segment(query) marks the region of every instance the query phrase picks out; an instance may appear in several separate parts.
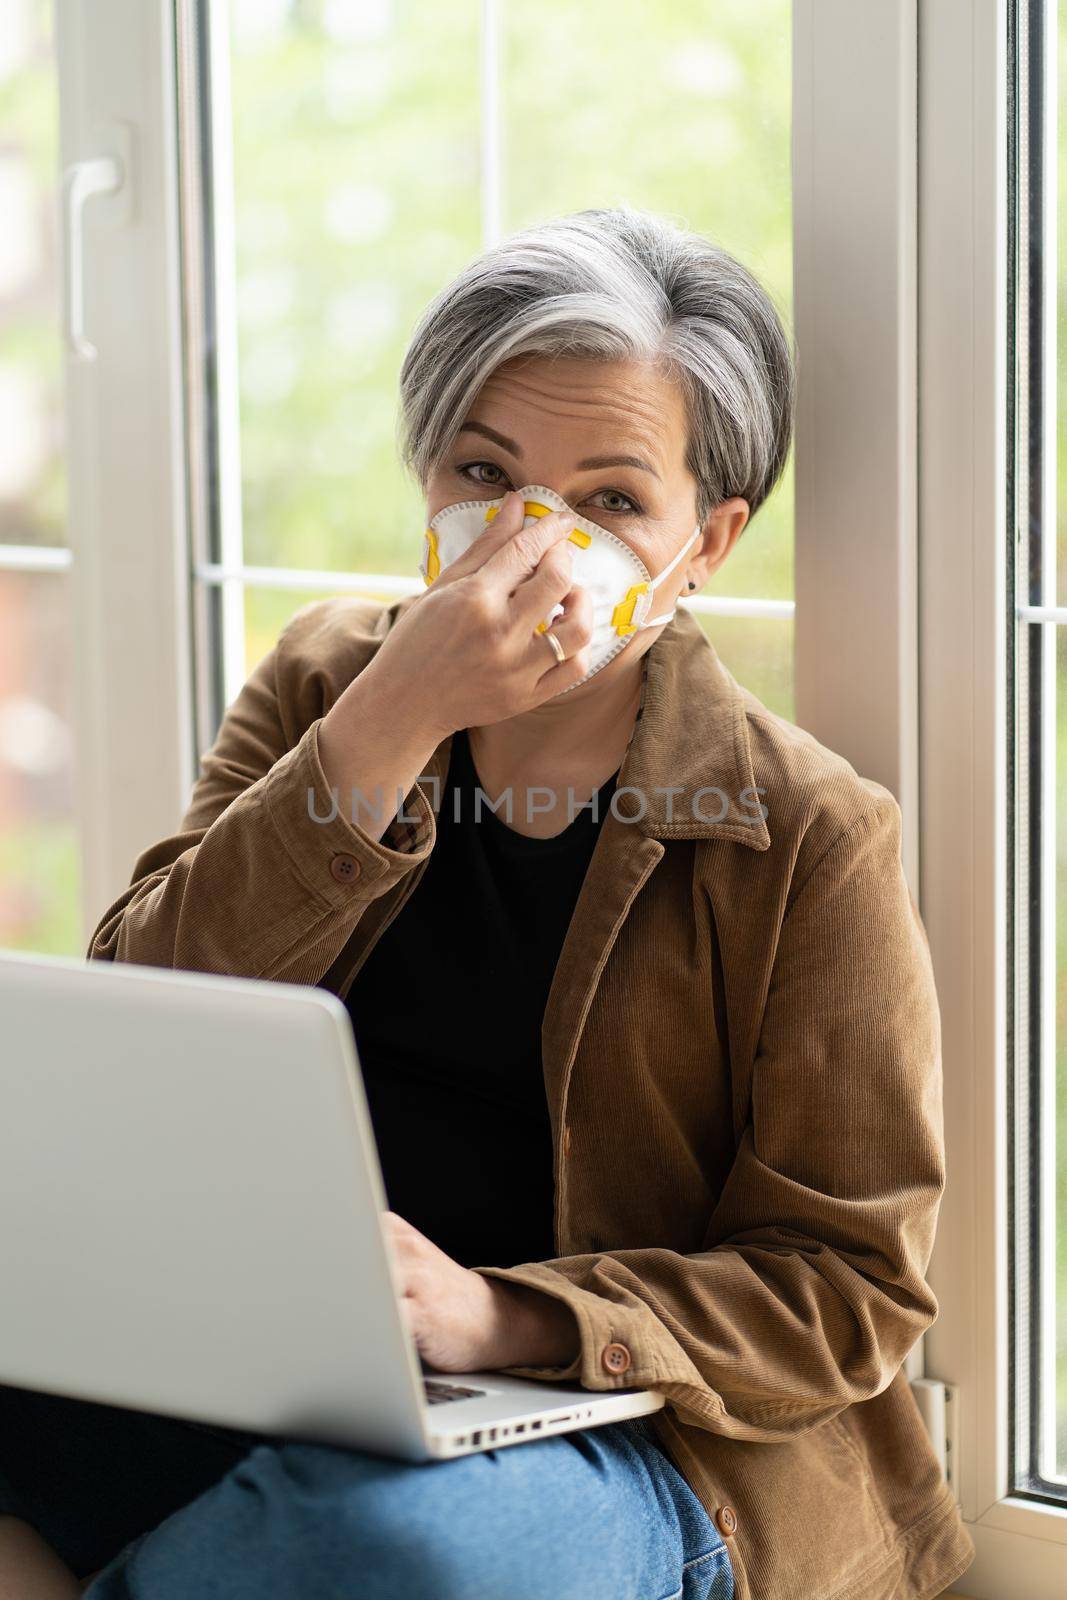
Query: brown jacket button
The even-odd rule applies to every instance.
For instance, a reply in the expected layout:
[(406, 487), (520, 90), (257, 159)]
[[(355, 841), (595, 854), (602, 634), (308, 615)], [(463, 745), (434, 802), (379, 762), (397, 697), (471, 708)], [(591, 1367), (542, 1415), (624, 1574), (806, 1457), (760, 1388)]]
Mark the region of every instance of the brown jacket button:
[(352, 856), (348, 854), (336, 854), (330, 862), (330, 871), (333, 878), (340, 883), (350, 883), (359, 877), (361, 870), (360, 863)]
[(607, 1371), (613, 1374), (623, 1373), (629, 1369), (632, 1363), (631, 1355), (628, 1349), (624, 1344), (614, 1342), (606, 1345), (602, 1353), (602, 1364)]
[(735, 1510), (730, 1505), (723, 1505), (716, 1512), (715, 1520), (719, 1530), (724, 1538), (730, 1538), (737, 1532), (738, 1520)]

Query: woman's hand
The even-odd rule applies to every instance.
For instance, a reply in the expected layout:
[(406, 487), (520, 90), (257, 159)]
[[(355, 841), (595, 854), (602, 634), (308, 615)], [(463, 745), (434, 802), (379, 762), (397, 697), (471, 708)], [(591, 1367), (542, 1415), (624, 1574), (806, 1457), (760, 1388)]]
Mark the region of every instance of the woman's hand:
[[(357, 820), (379, 839), (435, 748), (457, 729), (491, 724), (537, 706), (580, 681), (588, 670), (593, 608), (584, 588), (572, 587), (569, 536), (573, 520), (553, 511), (525, 529), (522, 497), (511, 490), (496, 517), (464, 555), (445, 569), (399, 618), (374, 655), (323, 718), (318, 733), (318, 754), (328, 785), (342, 796), (345, 815), (354, 790), (367, 810)], [(561, 601), (566, 614), (551, 626), (569, 659), (558, 664), (548, 643), (534, 631)]]
[[(387, 637), (372, 664), (381, 691), (387, 695), (402, 689), (406, 705), (419, 693), (428, 719), (441, 739), (460, 728), (487, 725), (528, 710), (578, 682), (588, 670), (588, 647), (592, 632), (592, 605), (585, 590), (572, 585), (571, 533), (573, 517), (553, 511), (525, 528), (522, 496), (514, 489), (505, 496), (498, 515), (464, 554), (448, 566), (406, 612)], [(558, 665), (548, 643), (534, 632), (561, 601), (565, 614), (551, 625), (568, 659)]]
[(436, 1370), (457, 1373), (497, 1369), (507, 1366), (566, 1366), (579, 1352), (577, 1319), (564, 1303), (547, 1294), (502, 1280), (492, 1280), (459, 1265), (410, 1223), (393, 1212), (385, 1212), (386, 1236), (399, 1283), (402, 1313), (422, 1359)]

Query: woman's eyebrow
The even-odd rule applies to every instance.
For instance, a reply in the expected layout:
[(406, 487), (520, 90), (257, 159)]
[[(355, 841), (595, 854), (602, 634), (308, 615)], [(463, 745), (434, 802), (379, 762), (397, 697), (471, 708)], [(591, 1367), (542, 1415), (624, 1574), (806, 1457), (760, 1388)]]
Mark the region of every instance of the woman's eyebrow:
[[(576, 464), (576, 470), (599, 470), (614, 466), (629, 466), (649, 473), (659, 479), (660, 475), (648, 462), (635, 455), (620, 454), (587, 458)], [(457, 432), (472, 432), (480, 434), (509, 452), (518, 460), (522, 460), (522, 453), (517, 443), (488, 425), (475, 420), (467, 420)]]
[(480, 434), (509, 452), (517, 459), (521, 459), (522, 453), (517, 443), (485, 424), (475, 420), (469, 420), (464, 422), (458, 432), (474, 432)]
[(578, 463), (576, 470), (598, 470), (614, 466), (629, 466), (645, 471), (658, 478), (659, 474), (651, 465), (639, 457), (632, 455), (611, 455), (588, 458)]

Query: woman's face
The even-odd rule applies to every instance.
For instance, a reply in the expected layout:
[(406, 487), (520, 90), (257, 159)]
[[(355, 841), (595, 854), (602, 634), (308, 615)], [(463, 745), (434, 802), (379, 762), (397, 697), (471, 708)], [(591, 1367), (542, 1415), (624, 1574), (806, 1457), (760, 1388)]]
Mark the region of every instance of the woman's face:
[[(688, 427), (681, 389), (650, 364), (634, 361), (601, 362), (579, 357), (523, 357), (504, 364), (486, 381), (446, 457), (438, 464), (427, 484), (427, 520), (451, 503), (478, 498), (497, 499), (509, 489), (536, 483), (555, 490), (571, 508), (611, 531), (631, 546), (654, 577), (671, 559), (697, 525), (697, 484), (685, 461)], [(669, 610), (678, 593), (687, 593), (690, 578), (698, 589), (726, 558), (748, 519), (748, 503), (738, 496), (715, 508), (703, 524), (703, 536), (655, 593), (655, 611)], [(656, 629), (643, 636), (650, 643)]]

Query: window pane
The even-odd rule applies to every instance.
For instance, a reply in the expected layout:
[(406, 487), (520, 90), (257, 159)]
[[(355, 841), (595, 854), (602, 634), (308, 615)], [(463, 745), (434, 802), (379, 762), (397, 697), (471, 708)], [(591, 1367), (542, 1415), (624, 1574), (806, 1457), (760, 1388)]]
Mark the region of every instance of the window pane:
[(737, 617), (698, 613), (698, 619), (726, 669), (772, 711), (790, 720), (795, 717), (793, 657), (794, 629), (792, 618)]
[(0, 946), (73, 954), (82, 954), (74, 800), (73, 753), (69, 699), (72, 678), (69, 645), (71, 629), (67, 580), (61, 575), (0, 572)]
[(248, 563), (414, 574), (421, 550), (422, 512), (419, 496), (398, 465), (394, 443), (399, 363), (412, 326), (429, 298), (479, 247), (479, 6), (475, 0), (332, 0), (318, 4), (230, 0), (244, 545)]
[[(422, 512), (419, 494), (398, 465), (394, 443), (399, 363), (412, 326), (431, 296), (482, 244), (483, 179), (500, 163), (505, 228), (576, 207), (624, 199), (678, 216), (739, 255), (764, 282), (791, 324), (790, 0), (690, 1), (661, 8), (600, 0), (578, 9), (559, 0), (500, 0), (500, 126), (483, 125), (481, 6), (469, 0), (444, 8), (425, 0), (309, 4), (229, 0), (244, 554), (247, 563), (412, 574), (418, 562)], [(790, 598), (792, 591), (792, 467), (772, 503), (763, 509), (708, 592)], [(632, 137), (641, 123), (672, 130), (670, 140)], [(530, 61), (552, 61), (551, 71), (530, 71)]]
[(63, 420), (58, 309), (57, 188), (58, 138), (57, 87), (53, 60), (52, 7), (48, 0), (5, 0), (0, 28), (0, 544), (59, 545), (65, 543), (65, 486), (62, 449)]
[[(1046, 1160), (1050, 1165), (1046, 1193), (1055, 1210), (1049, 1221), (1055, 1243), (1047, 1252), (1049, 1268), (1054, 1274), (1053, 1305), (1047, 1318), (1047, 1334), (1053, 1346), (1047, 1366), (1056, 1390), (1046, 1409), (1056, 1442), (1049, 1446), (1054, 1474), (1067, 1483), (1067, 632), (1058, 627), (1055, 707), (1057, 816), (1055, 909), (1056, 953), (1055, 963), (1056, 1031), (1055, 1062), (1048, 1065), (1055, 1078), (1047, 1107), (1055, 1126), (1047, 1128)], [(1054, 322), (1056, 380), (1059, 399), (1055, 422), (1057, 526), (1060, 548), (1067, 537), (1067, 221), (1067, 76), (1067, 2), (1059, 0), (1058, 12), (1059, 104), (1049, 109), (1057, 124), (1058, 161), (1057, 238), (1047, 243), (1055, 253), (1057, 312)], [(1067, 602), (1067, 562), (1058, 560), (1060, 604)], [(1050, 528), (1049, 541), (1057, 537)]]
[[(770, 291), (788, 329), (792, 324), (791, 87), (791, 0), (676, 0), (661, 6), (633, 0), (500, 0), (503, 23), (503, 221), (508, 230), (580, 208), (626, 203), (668, 215), (734, 253)], [(759, 513), (706, 592), (772, 598), (793, 597), (793, 497), (791, 463), (776, 495)]]
[(1057, 628), (1056, 701), (1056, 764), (1055, 915), (1056, 942), (1055, 979), (1055, 1062), (1049, 1064), (1054, 1080), (1047, 1109), (1054, 1123), (1047, 1129), (1046, 1160), (1051, 1164), (1047, 1194), (1054, 1211), (1047, 1221), (1053, 1232), (1054, 1246), (1049, 1252), (1049, 1265), (1055, 1276), (1055, 1284), (1049, 1286), (1053, 1302), (1048, 1315), (1048, 1332), (1053, 1346), (1048, 1364), (1049, 1380), (1055, 1383), (1055, 1395), (1048, 1403), (1049, 1428), (1055, 1432), (1055, 1445), (1050, 1447), (1054, 1473), (1067, 1481), (1067, 632)]
[[(245, 667), (246, 675), (270, 651), (282, 630), (298, 610), (315, 600), (337, 597), (337, 590), (324, 589), (320, 591), (250, 587), (245, 593)], [(354, 600), (364, 599), (384, 604), (390, 603), (398, 597), (369, 590), (351, 595)]]
[(1066, 103), (1047, 100), (1047, 52), (1063, 50), (1067, 5), (1046, 6), (1043, 0), (1019, 0), (1014, 9), (1016, 82), (1010, 160), (1016, 172), (1017, 211), (1009, 218), (1013, 300), (1010, 322), (1016, 358), (1007, 431), (1013, 451), (1015, 536), (1014, 599), (1023, 613), (1015, 636), (1014, 765), (1010, 813), (1014, 822), (1015, 1071), (1012, 1086), (1012, 1225), (1013, 1483), (1018, 1492), (1067, 1501), (1067, 720), (1067, 630), (1055, 618), (1031, 621), (1026, 608), (1054, 605), (1057, 591), (1057, 502), (1065, 494), (1067, 454), (1062, 447), (1063, 414), (1053, 404), (1057, 384), (1062, 396), (1066, 379), (1064, 297), (1057, 292), (1059, 266), (1051, 184), (1057, 182), (1050, 138), (1064, 139)]
[(1058, 106), (1050, 110), (1056, 119), (1055, 136), (1057, 145), (1056, 238), (1048, 243), (1055, 246), (1055, 277), (1058, 311), (1055, 323), (1055, 363), (1059, 399), (1056, 421), (1057, 468), (1056, 474), (1057, 520), (1058, 533), (1055, 553), (1057, 600), (1059, 605), (1067, 605), (1067, 402), (1067, 390), (1063, 387), (1067, 376), (1067, 317), (1063, 314), (1067, 303), (1067, 0), (1058, 0), (1058, 33), (1055, 47), (1058, 53)]
[(71, 954), (81, 950), (77, 845), (74, 808), (73, 745), (68, 701), (71, 690), (69, 582), (62, 571), (4, 570), (16, 546), (52, 547), (51, 560), (62, 559), (66, 520), (57, 235), (58, 101), (53, 39), (53, 6), (47, 0), (6, 0), (0, 32), (0, 945)]

